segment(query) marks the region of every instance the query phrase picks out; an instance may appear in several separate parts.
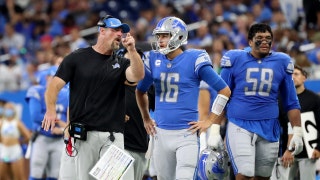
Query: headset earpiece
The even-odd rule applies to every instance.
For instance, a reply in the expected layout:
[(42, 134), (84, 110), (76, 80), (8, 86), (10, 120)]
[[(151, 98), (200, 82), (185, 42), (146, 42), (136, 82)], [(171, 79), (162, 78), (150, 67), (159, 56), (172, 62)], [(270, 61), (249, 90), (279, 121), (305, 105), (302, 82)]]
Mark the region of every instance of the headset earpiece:
[(106, 26), (105, 25), (104, 20), (103, 22), (103, 18), (102, 18), (98, 21), (97, 26), (102, 27)]
[(113, 18), (114, 17), (110, 15), (106, 15), (106, 16), (102, 18), (98, 21), (97, 26), (101, 27), (105, 27), (106, 26), (105, 21), (106, 20), (109, 18)]

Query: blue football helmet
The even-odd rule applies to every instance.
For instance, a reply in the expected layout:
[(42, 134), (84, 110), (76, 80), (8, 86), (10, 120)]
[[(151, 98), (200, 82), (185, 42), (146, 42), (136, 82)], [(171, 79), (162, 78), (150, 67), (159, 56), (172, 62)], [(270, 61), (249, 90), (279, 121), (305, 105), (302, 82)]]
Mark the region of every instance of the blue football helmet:
[[(176, 17), (165, 17), (159, 21), (156, 27), (153, 31), (153, 35), (155, 36), (156, 42), (153, 42), (152, 45), (153, 49), (163, 54), (168, 54), (168, 53), (173, 51), (180, 47), (182, 45), (187, 44), (188, 32), (186, 24), (180, 19)], [(171, 37), (168, 43), (166, 48), (161, 48), (159, 47), (157, 35), (159, 34), (163, 34), (165, 33), (169, 33)]]
[(229, 173), (229, 158), (227, 152), (224, 150), (219, 151), (206, 148), (208, 149), (205, 149), (201, 152), (198, 164), (198, 177), (202, 180), (214, 180), (212, 179), (219, 180), (223, 180)]

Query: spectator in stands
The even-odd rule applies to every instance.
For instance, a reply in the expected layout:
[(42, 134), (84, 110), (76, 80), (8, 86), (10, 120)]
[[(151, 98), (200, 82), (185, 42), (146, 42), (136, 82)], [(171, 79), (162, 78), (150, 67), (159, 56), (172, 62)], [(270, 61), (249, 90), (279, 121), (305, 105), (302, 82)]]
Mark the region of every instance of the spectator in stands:
[[(3, 121), (4, 113), (4, 105), (6, 102), (5, 101), (0, 99), (0, 127)], [(0, 135), (0, 156), (1, 158), (1, 154), (2, 150), (1, 152), (2, 148), (2, 144), (1, 137)], [(0, 167), (0, 175), (3, 174), (4, 174), (1, 169)], [(4, 177), (5, 179), (8, 177)], [(1, 179), (1, 175), (0, 177)]]
[(7, 23), (5, 26), (5, 31), (3, 37), (0, 42), (1, 48), (4, 48), (5, 52), (8, 53), (10, 49), (11, 48), (15, 48), (19, 50), (24, 47), (25, 43), (25, 37), (21, 34), (15, 31), (13, 24)]
[(48, 34), (45, 34), (41, 36), (40, 39), (40, 48), (43, 49), (43, 50), (49, 52), (47, 51), (52, 51), (52, 44), (53, 38), (52, 36)]
[(73, 51), (80, 48), (84, 48), (89, 46), (89, 45), (85, 39), (81, 37), (81, 36), (80, 32), (78, 28), (75, 27), (70, 30), (71, 42), (70, 40), (71, 51)]
[(210, 55), (213, 65), (213, 67), (218, 74), (219, 74), (221, 69), (220, 65), (220, 61), (222, 57), (222, 55), (226, 52), (225, 45), (222, 39), (220, 38), (215, 38), (213, 41), (211, 49), (213, 51), (208, 55)]
[(9, 58), (0, 64), (0, 92), (7, 91), (16, 91), (21, 89), (21, 79), (23, 70), (21, 62), (19, 66), (19, 64), (17, 61), (17, 59), (18, 53), (16, 49), (11, 49), (10, 51)]
[(52, 46), (53, 50), (56, 55), (61, 56), (63, 57), (67, 55), (71, 52), (72, 52), (70, 42), (65, 40), (66, 39), (62, 37), (64, 36), (56, 36), (53, 41)]
[(195, 38), (189, 40), (188, 43), (187, 48), (208, 49), (212, 44), (213, 38), (212, 34), (209, 33), (209, 28), (207, 24), (202, 24), (197, 28), (196, 33), (196, 37), (193, 37)]
[(35, 61), (37, 65), (37, 70), (39, 71), (47, 69), (50, 67), (50, 63), (51, 53), (53, 52), (46, 52), (45, 50), (41, 49), (37, 49), (37, 51), (35, 53), (35, 58), (34, 62)]
[(303, 6), (305, 14), (306, 21), (306, 25), (307, 33), (312, 33), (318, 31), (320, 28), (320, 2), (317, 0), (303, 0)]
[(318, 32), (314, 34), (312, 38), (312, 42), (315, 44), (315, 48), (309, 52), (307, 52), (307, 58), (314, 64), (319, 65), (320, 63), (320, 32)]
[(26, 90), (31, 84), (30, 78), (29, 78), (26, 67), (26, 63), (22, 58), (21, 54), (18, 49), (14, 48), (10, 48), (9, 53), (9, 60), (7, 61), (8, 65), (10, 71), (13, 71), (15, 76), (14, 75), (15, 80), (14, 81), (18, 87), (16, 90)]
[(286, 18), (286, 20), (289, 28), (294, 29), (299, 32), (303, 31), (303, 28), (305, 27), (301, 26), (305, 23), (305, 12), (304, 12), (302, 0), (298, 0), (294, 1), (290, 0), (281, 0), (277, 1), (279, 2), (281, 6), (281, 10)]
[(248, 43), (247, 38), (247, 31), (249, 27), (249, 21), (247, 16), (245, 15), (242, 15), (238, 16), (235, 22), (234, 28), (235, 32), (233, 40), (235, 44), (236, 48), (241, 49), (245, 48), (246, 47)]
[(260, 3), (255, 3), (252, 7), (252, 12), (256, 21), (256, 22), (260, 22), (269, 23), (271, 20), (272, 16), (272, 12), (268, 6), (267, 8), (267, 6)]
[(4, 64), (4, 62), (0, 62), (0, 92), (2, 92), (6, 90), (7, 90), (8, 85), (10, 82), (10, 78), (11, 77), (7, 76), (9, 72), (9, 70), (7, 66), (7, 65)]
[[(144, 41), (149, 39), (147, 38), (151, 38), (152, 30), (152, 24), (154, 24), (156, 23), (156, 19), (154, 9), (150, 8), (146, 8), (148, 9), (142, 9), (139, 14), (140, 15), (136, 22), (135, 26), (137, 41)], [(163, 11), (168, 10), (162, 7), (165, 5), (158, 6), (157, 11), (159, 11), (163, 9)], [(150, 25), (151, 23), (151, 27)]]

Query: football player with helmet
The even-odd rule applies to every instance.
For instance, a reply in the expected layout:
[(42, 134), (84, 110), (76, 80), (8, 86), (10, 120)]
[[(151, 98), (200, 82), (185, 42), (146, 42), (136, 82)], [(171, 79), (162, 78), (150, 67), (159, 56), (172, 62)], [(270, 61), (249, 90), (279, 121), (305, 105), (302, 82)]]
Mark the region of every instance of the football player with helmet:
[[(187, 43), (188, 34), (187, 27), (183, 21), (182, 20), (175, 17), (168, 17), (161, 20), (160, 20), (156, 27), (153, 31), (153, 35), (155, 36), (155, 41), (151, 43), (153, 49), (165, 55), (177, 49), (183, 45), (186, 45)], [(161, 45), (158, 40), (159, 40), (159, 34), (170, 34), (170, 38), (166, 45), (166, 46)]]
[[(194, 49), (183, 50), (183, 45), (187, 44), (188, 32), (186, 24), (180, 19), (176, 17), (165, 17), (159, 21), (153, 32), (155, 39), (153, 46), (153, 50), (146, 53), (145, 68), (145, 78), (139, 82), (136, 92), (136, 96), (140, 111), (148, 134), (154, 136), (153, 154), (157, 173), (157, 178), (161, 180), (186, 179), (193, 179), (195, 176), (195, 171), (199, 154), (199, 147), (197, 131), (203, 132), (211, 126), (214, 126), (210, 144), (217, 149), (222, 143), (220, 133), (215, 130), (220, 129), (220, 123), (215, 120), (217, 116), (221, 114), (228, 100), (231, 93), (229, 88), (216, 72), (213, 70), (211, 60), (206, 50)], [(202, 79), (219, 94), (214, 102), (211, 115), (204, 121), (197, 121), (198, 117), (197, 103), (199, 92), (199, 84)], [(155, 105), (154, 119), (151, 119), (148, 108), (148, 99), (146, 93), (152, 83), (155, 88)]]

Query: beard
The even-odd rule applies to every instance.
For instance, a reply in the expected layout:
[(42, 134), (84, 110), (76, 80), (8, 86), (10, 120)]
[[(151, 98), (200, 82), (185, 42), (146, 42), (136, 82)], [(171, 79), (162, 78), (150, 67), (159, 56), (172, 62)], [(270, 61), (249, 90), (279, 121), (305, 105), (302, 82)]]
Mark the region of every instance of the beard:
[(266, 52), (260, 52), (259, 54), (261, 58), (262, 58), (266, 57), (269, 53), (270, 52), (264, 53)]
[(261, 51), (259, 48), (259, 46), (255, 46), (256, 53), (258, 54), (259, 58), (263, 58), (269, 55), (270, 51), (271, 50), (267, 51)]
[(114, 51), (118, 51), (116, 50), (120, 49), (120, 43), (116, 42), (118, 41), (113, 41), (111, 45), (111, 46), (113, 50)]

